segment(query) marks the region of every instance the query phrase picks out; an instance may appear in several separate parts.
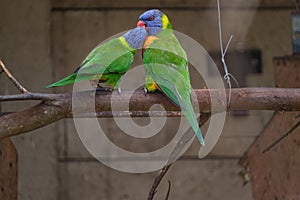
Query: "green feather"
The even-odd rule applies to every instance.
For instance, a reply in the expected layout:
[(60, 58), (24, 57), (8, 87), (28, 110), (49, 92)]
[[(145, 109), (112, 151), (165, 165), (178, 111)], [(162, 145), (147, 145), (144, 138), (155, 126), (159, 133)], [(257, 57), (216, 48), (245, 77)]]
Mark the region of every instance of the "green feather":
[[(188, 63), (186, 53), (173, 33), (171, 29), (163, 29), (160, 33), (156, 35), (158, 39), (149, 44), (146, 48), (144, 52), (144, 62), (146, 70), (146, 80), (154, 80), (165, 95), (171, 99), (175, 103), (180, 107), (186, 118), (189, 123), (196, 134), (198, 139), (203, 146), (204, 142), (202, 135), (197, 119), (195, 115), (190, 96), (191, 91), (190, 78), (188, 68)], [(147, 43), (147, 40), (144, 42)]]
[(116, 88), (121, 78), (129, 69), (133, 61), (137, 46), (144, 42), (147, 33), (145, 29), (141, 27), (137, 27), (129, 31), (122, 36), (118, 38), (113, 39), (93, 49), (90, 53), (74, 73), (54, 83), (45, 87), (48, 88), (57, 86), (61, 86), (84, 80), (99, 80), (101, 83), (104, 82), (109, 85), (112, 89)]
[(76, 74), (72, 74), (54, 83), (44, 87), (48, 88), (55, 87), (65, 85), (74, 83), (75, 77), (76, 79)]

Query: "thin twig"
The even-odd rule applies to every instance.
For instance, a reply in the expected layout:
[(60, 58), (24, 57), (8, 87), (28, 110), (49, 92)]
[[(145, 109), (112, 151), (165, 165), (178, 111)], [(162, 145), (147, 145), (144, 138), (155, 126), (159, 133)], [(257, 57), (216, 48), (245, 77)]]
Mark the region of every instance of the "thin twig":
[(74, 117), (79, 118), (95, 118), (93, 117), (101, 118), (105, 118), (114, 117), (119, 118), (138, 117), (180, 117), (182, 116), (182, 112), (180, 111), (117, 111), (111, 112), (113, 111), (107, 111), (105, 112), (101, 111), (103, 112), (87, 113), (79, 114)]
[(2, 69), (2, 71), (4, 71), (7, 76), (11, 81), (18, 89), (21, 93), (28, 93), (28, 90), (23, 87), (13, 76), (9, 71), (1, 60), (0, 61), (0, 65)]
[(290, 128), (285, 134), (280, 137), (274, 142), (265, 149), (262, 153), (265, 153), (269, 151), (270, 150), (284, 139), (288, 136), (299, 126), (300, 126), (300, 121), (298, 121), (295, 125)]
[(47, 100), (54, 101), (60, 98), (62, 98), (68, 96), (66, 95), (71, 96), (71, 94), (54, 94), (38, 93), (34, 93), (29, 92), (21, 94), (5, 95), (0, 95), (0, 102), (9, 101), (21, 101), (32, 100), (45, 101)]
[[(83, 113), (77, 114), (74, 116), (70, 114), (66, 115), (67, 118), (96, 118), (113, 118), (111, 117), (117, 118), (121, 118), (140, 117), (170, 117), (168, 118), (176, 117), (180, 117), (182, 116), (182, 112), (180, 111), (113, 111), (115, 112), (109, 111), (100, 111), (102, 112), (87, 113)], [(0, 117), (8, 114), (17, 113), (15, 112), (0, 112)]]
[[(182, 137), (178, 143), (178, 144), (174, 149), (170, 156), (169, 160), (167, 161), (167, 165), (162, 168), (159, 174), (154, 181), (152, 186), (148, 195), (148, 200), (152, 200), (161, 181), (167, 172), (170, 168), (173, 162), (175, 162), (176, 155), (178, 155), (188, 142), (193, 138), (194, 134), (192, 131), (188, 130)], [(211, 114), (212, 113), (204, 113), (206, 114), (202, 114), (199, 121), (199, 125), (200, 127), (204, 125), (206, 121), (210, 118)]]
[[(178, 156), (182, 151), (187, 144), (194, 138), (195, 134), (192, 129), (191, 127), (187, 132), (183, 134), (183, 135), (177, 143), (177, 144), (173, 150), (167, 162), (167, 164), (175, 162)], [(199, 122), (200, 127), (204, 125), (206, 121), (210, 118), (211, 114), (212, 113), (201, 113), (200, 119)]]
[(163, 167), (160, 172), (158, 176), (155, 179), (148, 195), (148, 200), (153, 200), (154, 196), (155, 195), (157, 191), (157, 187), (158, 187), (161, 181), (171, 166), (173, 164), (169, 164), (169, 165)]
[(170, 193), (171, 189), (171, 182), (172, 181), (168, 180), (168, 189), (165, 199), (166, 200), (170, 199), (169, 198)]

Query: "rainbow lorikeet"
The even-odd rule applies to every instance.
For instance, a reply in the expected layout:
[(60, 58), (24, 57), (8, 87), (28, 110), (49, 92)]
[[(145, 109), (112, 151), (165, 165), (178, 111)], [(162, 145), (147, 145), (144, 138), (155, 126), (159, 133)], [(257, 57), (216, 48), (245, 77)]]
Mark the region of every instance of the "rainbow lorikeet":
[(93, 49), (78, 68), (78, 69), (68, 76), (50, 85), (46, 86), (48, 88), (52, 87), (61, 86), (84, 80), (99, 81), (98, 86), (100, 87), (104, 86), (104, 85), (113, 90), (116, 89), (121, 78), (129, 69), (134, 59), (135, 54), (137, 49), (142, 45), (146, 37), (147, 33), (144, 27), (136, 27), (118, 38), (112, 39), (105, 43)]
[(157, 90), (161, 91), (176, 104), (180, 107), (190, 125), (196, 134), (201, 144), (204, 145), (204, 141), (191, 101), (191, 91), (190, 78), (188, 68), (188, 62), (186, 53), (177, 39), (172, 30), (172, 26), (167, 16), (159, 10), (153, 9), (154, 10), (149, 10), (140, 15), (137, 26), (145, 27), (148, 32), (143, 48), (143, 60), (146, 71), (146, 88), (148, 92), (153, 92)]

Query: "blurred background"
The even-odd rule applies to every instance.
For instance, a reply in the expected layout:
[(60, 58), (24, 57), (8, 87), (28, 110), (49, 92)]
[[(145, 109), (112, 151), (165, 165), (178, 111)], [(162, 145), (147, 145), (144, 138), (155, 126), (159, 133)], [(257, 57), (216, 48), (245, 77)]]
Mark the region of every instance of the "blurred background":
[[(44, 86), (73, 72), (91, 50), (106, 38), (135, 26), (139, 15), (147, 9), (158, 8), (168, 15), (174, 29), (191, 37), (201, 44), (219, 64), (219, 45), (216, 0), (153, 0), (149, 1), (139, 0), (42, 0), (28, 0), (24, 1), (10, 0), (0, 0), (0, 57), (19, 81), (28, 89), (35, 92), (55, 93), (71, 91), (71, 86), (55, 89), (44, 89)], [(94, 159), (86, 150), (79, 139), (72, 119), (66, 119), (24, 135), (13, 137), (18, 154), (18, 200), (33, 200), (37, 199), (50, 200), (105, 199), (109, 200), (122, 199), (145, 199), (157, 172), (141, 174), (131, 174), (120, 172), (105, 166)], [(174, 164), (158, 190), (157, 199), (163, 199), (167, 190), (167, 179), (172, 182), (171, 199), (180, 199), (231, 200), (235, 199), (249, 200), (253, 199), (251, 183), (244, 185), (244, 179), (239, 173), (244, 169), (237, 163), (255, 139), (263, 130), (274, 112), (268, 111), (229, 112), (221, 137), (214, 149), (205, 159), (197, 160), (199, 146), (196, 140), (186, 154)], [(291, 13), (295, 8), (295, 2), (291, 0), (252, 0), (248, 1), (238, 0), (221, 1), (224, 44), (232, 33), (233, 39), (229, 49), (227, 60), (231, 72), (238, 80), (241, 87), (275, 87), (272, 58), (292, 53)], [(38, 102), (1, 103), (2, 111), (15, 111), (32, 105)], [(0, 76), (0, 94), (13, 94), (18, 92), (4, 76)], [(176, 119), (165, 128), (165, 134), (160, 137), (159, 142), (169, 141), (173, 129)], [(102, 119), (101, 122), (106, 126), (108, 135), (117, 131), (115, 123), (110, 119)], [(137, 150), (142, 147), (133, 145), (125, 139), (118, 142)], [(153, 142), (142, 145), (151, 148)], [(143, 119), (136, 119), (137, 122), (143, 124)], [(118, 133), (112, 136), (118, 141)], [(193, 85), (197, 85), (197, 80), (193, 80)]]

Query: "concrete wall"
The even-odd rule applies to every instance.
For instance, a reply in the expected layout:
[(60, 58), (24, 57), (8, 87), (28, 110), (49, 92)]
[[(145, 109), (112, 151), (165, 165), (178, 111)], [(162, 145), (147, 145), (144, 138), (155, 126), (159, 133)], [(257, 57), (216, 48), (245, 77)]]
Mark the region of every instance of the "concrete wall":
[[(46, 90), (42, 87), (72, 72), (89, 52), (93, 48), (100, 42), (112, 35), (128, 29), (135, 25), (137, 16), (146, 9), (141, 7), (135, 8), (126, 5), (127, 9), (120, 8), (117, 3), (110, 7), (102, 8), (98, 1), (60, 1), (8, 1), (2, 0), (0, 6), (3, 10), (0, 20), (0, 56), (22, 84), (32, 91), (49, 92), (54, 90)], [(72, 120), (65, 120), (22, 136), (13, 137), (19, 154), (19, 200), (36, 199), (62, 199), (66, 200), (87, 199), (144, 199), (157, 172), (142, 174), (127, 174), (109, 168), (95, 161), (85, 149), (78, 137)], [(202, 160), (187, 159), (197, 155), (198, 143), (194, 142), (193, 147), (185, 154), (191, 156), (184, 160), (178, 161), (173, 167), (158, 192), (158, 199), (162, 199), (165, 193), (168, 179), (172, 181), (171, 199), (182, 199), (186, 197), (193, 199), (252, 199), (251, 185), (243, 186), (243, 181), (238, 174), (240, 170), (237, 163), (238, 159), (244, 152), (263, 128), (272, 113), (252, 111), (248, 116), (234, 117), (229, 114), (220, 140), (210, 155), (210, 159)], [(272, 57), (291, 53), (290, 9), (281, 9), (265, 8), (258, 11), (249, 7), (241, 9), (228, 9), (222, 10), (224, 38), (228, 38), (229, 34), (235, 34), (231, 46), (232, 51), (242, 44), (245, 49), (258, 48), (262, 50), (263, 68), (263, 73), (259, 75), (251, 75), (247, 77), (248, 86), (273, 86)], [(218, 51), (217, 18), (216, 9), (196, 9), (185, 7), (174, 9), (175, 5), (171, 4), (170, 8), (165, 7), (164, 12), (168, 14), (175, 30), (185, 33), (196, 40), (210, 51)], [(16, 110), (35, 103), (13, 103), (4, 103), (2, 107), (5, 111)], [(1, 89), (4, 85), (6, 94), (17, 92), (2, 75), (1, 80)], [(112, 120), (101, 120), (109, 130), (108, 134), (116, 132), (116, 128)], [(57, 88), (54, 92), (70, 91), (71, 87)], [(163, 141), (168, 141), (169, 136), (162, 136)], [(123, 141), (123, 143), (131, 145), (130, 141)]]
[[(42, 87), (47, 83), (51, 81), (51, 68), (49, 34), (50, 2), (46, 1), (32, 0), (28, 1), (6, 0), (2, 0), (0, 4), (2, 16), (0, 20), (0, 56), (3, 61), (15, 76), (29, 91), (46, 92)], [(37, 199), (43, 199), (52, 200), (57, 199), (56, 195), (58, 186), (57, 173), (56, 138), (55, 124), (50, 126), (37, 130), (25, 135), (14, 137), (13, 141), (16, 146), (18, 153), (19, 164), (18, 171), (19, 180), (18, 187), (18, 199), (22, 200)], [(21, 102), (14, 102), (2, 104), (3, 111), (12, 111), (20, 109), (33, 104), (34, 102), (27, 103)], [(4, 88), (4, 94), (13, 94), (18, 92), (2, 73), (1, 78), (1, 88)]]

